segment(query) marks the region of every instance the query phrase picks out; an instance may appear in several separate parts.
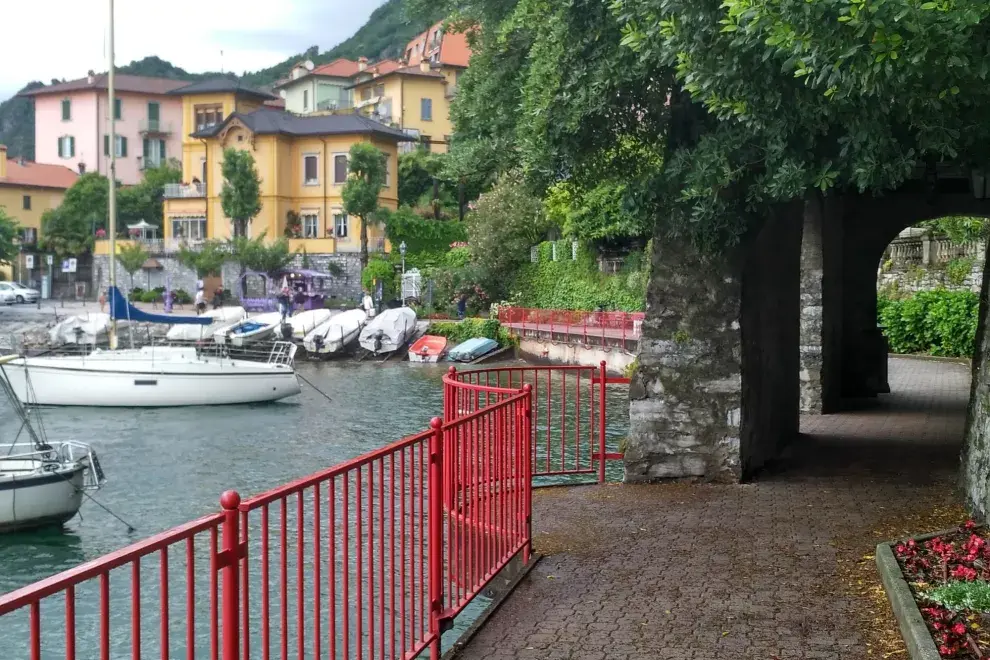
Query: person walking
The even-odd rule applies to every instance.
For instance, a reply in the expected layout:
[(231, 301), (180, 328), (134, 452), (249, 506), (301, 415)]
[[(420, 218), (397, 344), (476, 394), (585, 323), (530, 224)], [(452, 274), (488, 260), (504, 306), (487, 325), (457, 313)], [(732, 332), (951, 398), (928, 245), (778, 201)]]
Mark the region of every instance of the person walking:
[(465, 319), (466, 313), (467, 301), (468, 297), (466, 293), (462, 293), (457, 302), (457, 311), (458, 319), (461, 320)]
[(362, 306), (366, 313), (368, 318), (373, 318), (375, 315), (375, 307), (373, 299), (369, 292), (365, 290), (362, 302)]
[(204, 291), (201, 287), (197, 292), (195, 296), (195, 306), (197, 311), (197, 315), (203, 314), (206, 310), (206, 303)]
[(214, 310), (218, 309), (222, 306), (223, 296), (223, 290), (222, 286), (215, 289), (214, 296), (212, 302), (213, 308)]
[(282, 322), (285, 323), (286, 319), (291, 316), (292, 306), (292, 298), (290, 290), (288, 287), (283, 287), (277, 299), (279, 307), (279, 310), (282, 316)]

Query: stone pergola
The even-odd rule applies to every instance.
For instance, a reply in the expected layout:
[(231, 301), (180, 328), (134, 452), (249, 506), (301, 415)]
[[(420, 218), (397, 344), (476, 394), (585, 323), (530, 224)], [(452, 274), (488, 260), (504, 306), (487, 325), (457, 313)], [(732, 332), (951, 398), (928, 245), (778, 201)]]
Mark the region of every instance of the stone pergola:
[(877, 270), (886, 247), (902, 230), (921, 221), (955, 215), (990, 216), (990, 200), (974, 196), (969, 177), (949, 172), (924, 175), (883, 196), (853, 193), (820, 195), (776, 207), (739, 246), (717, 257), (702, 257), (693, 248), (656, 238), (638, 368), (630, 389), (630, 430), (625, 458), (626, 481), (636, 482), (682, 477), (733, 482), (752, 477), (789, 442), (798, 441), (800, 413), (828, 414), (842, 409), (844, 400), (888, 393), (886, 344), (877, 325)]

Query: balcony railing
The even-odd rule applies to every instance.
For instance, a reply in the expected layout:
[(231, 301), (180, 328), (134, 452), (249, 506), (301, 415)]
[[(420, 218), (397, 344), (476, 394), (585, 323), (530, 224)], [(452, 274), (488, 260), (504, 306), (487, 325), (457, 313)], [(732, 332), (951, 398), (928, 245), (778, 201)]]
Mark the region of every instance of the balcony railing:
[(152, 134), (167, 135), (172, 133), (172, 123), (156, 119), (142, 119), (139, 124), (139, 132), (147, 134)]
[(163, 197), (167, 199), (184, 198), (202, 198), (206, 196), (206, 191), (205, 184), (201, 183), (194, 183), (188, 184), (180, 183), (178, 184), (165, 184), (163, 191)]
[(352, 100), (348, 99), (328, 99), (318, 103), (316, 107), (316, 111), (346, 111), (353, 110), (354, 104)]

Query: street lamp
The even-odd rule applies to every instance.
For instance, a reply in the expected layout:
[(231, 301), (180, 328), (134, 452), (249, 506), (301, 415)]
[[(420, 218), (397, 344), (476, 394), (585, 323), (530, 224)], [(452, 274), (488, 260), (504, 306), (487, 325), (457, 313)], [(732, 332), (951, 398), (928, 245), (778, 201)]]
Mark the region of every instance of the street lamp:
[(403, 241), (399, 244), (399, 249), (402, 260), (402, 274), (405, 275), (405, 256), (407, 247), (405, 242)]

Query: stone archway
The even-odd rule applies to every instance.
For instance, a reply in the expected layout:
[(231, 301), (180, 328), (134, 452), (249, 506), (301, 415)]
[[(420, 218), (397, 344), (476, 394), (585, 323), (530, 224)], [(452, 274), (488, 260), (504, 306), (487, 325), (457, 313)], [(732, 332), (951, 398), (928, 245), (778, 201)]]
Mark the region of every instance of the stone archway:
[(657, 237), (638, 368), (630, 389), (630, 431), (626, 454), (626, 480), (632, 482), (676, 478), (734, 481), (749, 478), (799, 434), (799, 409), (817, 413), (839, 411), (843, 397), (876, 395), (886, 388), (886, 347), (876, 322), (876, 267), (886, 247), (902, 229), (922, 221), (952, 215), (989, 215), (990, 201), (975, 199), (967, 190), (927, 190), (915, 182), (885, 196), (844, 194), (778, 206), (740, 246), (716, 259), (702, 256), (690, 247)]

